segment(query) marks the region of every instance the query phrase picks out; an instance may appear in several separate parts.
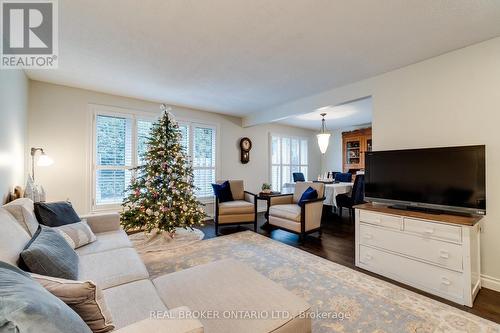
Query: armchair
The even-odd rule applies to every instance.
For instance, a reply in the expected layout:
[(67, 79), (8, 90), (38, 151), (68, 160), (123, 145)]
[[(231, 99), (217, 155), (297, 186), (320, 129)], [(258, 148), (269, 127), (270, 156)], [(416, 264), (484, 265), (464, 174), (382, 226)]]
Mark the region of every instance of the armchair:
[[(269, 216), (268, 220), (270, 225), (299, 235), (299, 239), (302, 244), (306, 235), (318, 231), (321, 238), (321, 220), (323, 208), (324, 194), (324, 183), (302, 182), (298, 182), (295, 186), (295, 191), (291, 194), (285, 194), (271, 197), (270, 200)], [(318, 198), (305, 201), (300, 206), (298, 203), (303, 193), (310, 186), (318, 192)]]
[[(215, 213), (214, 217), (215, 229), (215, 234), (219, 236), (219, 226), (247, 224), (253, 223), (255, 232), (257, 229), (257, 202), (256, 195), (250, 192), (244, 190), (244, 185), (243, 180), (229, 180), (230, 187), (233, 201), (220, 202), (216, 196), (215, 201)], [(220, 184), (225, 181), (218, 180), (216, 183)]]

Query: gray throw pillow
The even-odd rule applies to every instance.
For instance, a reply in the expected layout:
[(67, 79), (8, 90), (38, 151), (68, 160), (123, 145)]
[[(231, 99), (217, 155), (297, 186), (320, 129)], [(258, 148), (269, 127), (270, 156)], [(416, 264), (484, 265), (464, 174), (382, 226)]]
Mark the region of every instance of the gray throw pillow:
[(11, 332), (34, 333), (44, 332), (57, 333), (90, 333), (92, 332), (82, 319), (67, 305), (49, 292), (27, 274), (16, 267), (0, 261), (0, 332)]
[(73, 280), (78, 279), (78, 269), (79, 259), (76, 253), (62, 236), (54, 230), (48, 227), (41, 226), (32, 239), (21, 253), (21, 257), (24, 264), (30, 272), (43, 275)]

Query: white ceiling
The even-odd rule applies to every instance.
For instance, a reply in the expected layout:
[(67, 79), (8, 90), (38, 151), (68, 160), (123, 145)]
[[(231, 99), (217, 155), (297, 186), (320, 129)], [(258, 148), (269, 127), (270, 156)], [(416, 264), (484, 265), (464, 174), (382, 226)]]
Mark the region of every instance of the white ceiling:
[(256, 111), (261, 111), (296, 99), (378, 74), (500, 35), (500, 0), (385, 0), (381, 1), (345, 0), (211, 0), (207, 1), (187, 0), (59, 0), (59, 69), (28, 71), (29, 78), (155, 101), (187, 106), (234, 115), (243, 115)]
[(291, 117), (278, 121), (278, 123), (316, 130), (319, 130), (321, 126), (322, 113), (326, 113), (325, 119), (327, 130), (333, 130), (372, 123), (372, 97), (359, 100), (336, 106), (326, 106), (318, 109), (312, 112), (297, 116)]

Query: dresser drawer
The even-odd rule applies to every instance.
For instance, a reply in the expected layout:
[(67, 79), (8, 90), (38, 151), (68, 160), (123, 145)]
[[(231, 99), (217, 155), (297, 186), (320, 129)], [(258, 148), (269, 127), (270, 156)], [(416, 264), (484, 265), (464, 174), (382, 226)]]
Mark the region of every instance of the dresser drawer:
[(438, 240), (427, 238), (423, 238), (419, 235), (411, 234), (373, 226), (368, 224), (360, 223), (360, 244), (373, 246), (419, 259), (434, 263), (453, 270), (462, 271), (463, 267), (462, 253), (462, 249), (460, 245), (445, 242)]
[(369, 223), (397, 230), (401, 230), (403, 221), (402, 217), (399, 217), (385, 214), (375, 213), (368, 211), (360, 210), (359, 218), (361, 222)]
[(429, 292), (459, 301), (463, 299), (463, 289), (462, 274), (432, 265), (410, 259), (386, 252), (376, 249), (360, 245), (359, 254), (360, 263), (367, 269), (374, 272)]
[(460, 243), (462, 242), (461, 227), (453, 226), (439, 223), (427, 222), (421, 220), (408, 218), (404, 218), (404, 231), (413, 233), (421, 235), (428, 238), (432, 238), (455, 242)]

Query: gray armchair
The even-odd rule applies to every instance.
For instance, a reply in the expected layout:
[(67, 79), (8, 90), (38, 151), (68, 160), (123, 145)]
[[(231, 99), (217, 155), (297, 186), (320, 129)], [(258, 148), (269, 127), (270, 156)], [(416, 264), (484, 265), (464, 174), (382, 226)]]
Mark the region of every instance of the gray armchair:
[[(295, 190), (293, 194), (285, 194), (271, 197), (270, 200), (269, 216), (268, 220), (270, 225), (299, 235), (300, 242), (304, 242), (305, 235), (318, 231), (321, 237), (321, 220), (323, 208), (324, 194), (324, 183), (302, 182), (295, 183)], [(314, 188), (318, 193), (318, 198), (305, 201), (302, 205), (297, 205), (303, 193), (309, 187)]]
[[(229, 180), (231, 192), (234, 200), (221, 203), (216, 197), (215, 200), (215, 214), (214, 218), (215, 228), (215, 234), (219, 236), (219, 226), (237, 225), (254, 223), (254, 231), (257, 231), (257, 204), (256, 195), (250, 192), (244, 190), (244, 184), (243, 180)], [(217, 181), (218, 184), (225, 182), (223, 181)]]

